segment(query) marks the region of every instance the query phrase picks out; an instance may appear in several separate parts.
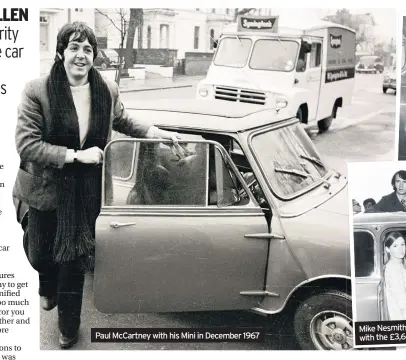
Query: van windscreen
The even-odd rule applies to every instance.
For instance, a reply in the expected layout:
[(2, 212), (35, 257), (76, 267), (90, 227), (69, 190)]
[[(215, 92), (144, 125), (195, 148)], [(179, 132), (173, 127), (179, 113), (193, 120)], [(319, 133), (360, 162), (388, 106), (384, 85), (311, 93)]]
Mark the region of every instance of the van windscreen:
[(245, 66), (251, 47), (252, 42), (251, 39), (238, 37), (226, 37), (221, 40), (217, 51), (215, 57), (214, 64), (221, 66), (236, 67), (240, 68)]
[(299, 46), (297, 42), (289, 40), (273, 39), (265, 39), (256, 41), (251, 55), (250, 66), (253, 69), (273, 71), (279, 71), (288, 72), (293, 70), (295, 66), (296, 58)]

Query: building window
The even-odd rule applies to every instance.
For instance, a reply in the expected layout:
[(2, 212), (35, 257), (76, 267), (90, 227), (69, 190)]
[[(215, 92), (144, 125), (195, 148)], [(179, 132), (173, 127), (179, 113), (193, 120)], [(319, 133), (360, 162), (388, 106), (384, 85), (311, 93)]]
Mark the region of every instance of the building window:
[(83, 12), (83, 8), (75, 8), (75, 12)]
[(226, 8), (226, 13), (228, 16), (229, 12), (229, 8)]
[(214, 8), (212, 8), (212, 13), (215, 13), (216, 11), (216, 9)]
[(147, 29), (147, 48), (150, 49), (151, 47), (151, 26), (148, 26)]
[(169, 48), (169, 26), (166, 24), (161, 24), (160, 27), (160, 48)]
[(199, 47), (199, 36), (200, 28), (199, 26), (195, 26), (194, 29), (194, 49), (198, 49)]
[(211, 29), (210, 32), (210, 50), (213, 50), (214, 46), (214, 29)]
[(196, 11), (199, 11), (201, 9), (197, 8), (196, 7)]

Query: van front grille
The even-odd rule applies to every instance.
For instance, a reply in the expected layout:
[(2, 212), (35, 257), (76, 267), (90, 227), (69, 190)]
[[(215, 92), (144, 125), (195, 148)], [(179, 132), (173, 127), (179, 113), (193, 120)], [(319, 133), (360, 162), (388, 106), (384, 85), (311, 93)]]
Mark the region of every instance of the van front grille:
[(265, 105), (266, 101), (266, 96), (264, 92), (253, 90), (241, 89), (237, 88), (220, 86), (215, 86), (215, 99), (238, 102), (257, 104), (261, 105)]

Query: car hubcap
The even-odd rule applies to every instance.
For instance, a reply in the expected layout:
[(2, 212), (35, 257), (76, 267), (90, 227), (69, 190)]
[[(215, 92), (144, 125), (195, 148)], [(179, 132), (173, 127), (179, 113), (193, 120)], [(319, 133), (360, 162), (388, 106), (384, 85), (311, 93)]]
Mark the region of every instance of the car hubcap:
[(310, 332), (312, 340), (317, 349), (322, 350), (348, 350), (353, 348), (353, 333), (352, 320), (347, 316), (339, 312), (333, 311), (323, 311), (314, 316), (310, 324)]

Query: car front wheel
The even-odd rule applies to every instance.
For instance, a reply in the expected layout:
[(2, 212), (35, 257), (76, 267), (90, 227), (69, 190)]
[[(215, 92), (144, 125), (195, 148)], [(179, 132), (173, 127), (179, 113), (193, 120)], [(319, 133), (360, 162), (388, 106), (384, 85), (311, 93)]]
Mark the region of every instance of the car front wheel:
[(341, 291), (329, 291), (327, 292), (315, 295), (305, 300), (298, 308), (295, 313), (294, 322), (295, 333), (300, 346), (306, 350), (350, 350), (354, 346), (351, 296)]
[(387, 87), (383, 87), (383, 93), (386, 93), (388, 89)]

